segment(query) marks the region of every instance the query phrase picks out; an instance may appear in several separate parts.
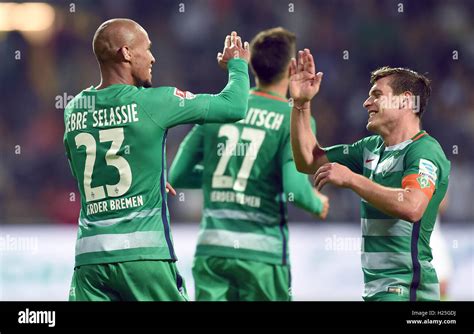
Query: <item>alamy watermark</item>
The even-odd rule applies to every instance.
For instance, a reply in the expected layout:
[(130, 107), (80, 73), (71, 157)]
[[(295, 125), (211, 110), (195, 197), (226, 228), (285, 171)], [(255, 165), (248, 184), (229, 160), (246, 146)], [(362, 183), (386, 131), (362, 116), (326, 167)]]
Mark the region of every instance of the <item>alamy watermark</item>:
[(252, 145), (252, 143), (246, 143), (238, 142), (238, 143), (226, 145), (225, 143), (217, 143), (217, 156), (236, 156), (240, 157), (247, 156), (256, 157), (258, 153), (258, 149), (257, 149), (256, 145)]
[(37, 311), (26, 308), (26, 309), (18, 312), (18, 324), (45, 324), (49, 327), (55, 327), (55, 311)]
[(420, 96), (414, 95), (410, 96), (410, 97), (398, 95), (394, 95), (390, 92), (388, 95), (384, 95), (380, 96), (380, 106), (385, 109), (401, 109), (410, 108), (415, 113), (419, 113), (420, 109)]
[(0, 252), (7, 252), (22, 251), (29, 252), (34, 255), (38, 252), (38, 237), (24, 237), (14, 236), (7, 234), (5, 235), (0, 235)]
[(328, 251), (339, 251), (352, 252), (356, 252), (361, 253), (361, 247), (362, 237), (340, 237), (333, 233), (332, 237), (328, 237), (324, 239), (325, 244), (324, 249)]
[(57, 95), (55, 98), (55, 108), (60, 110), (64, 110), (68, 104), (70, 108), (92, 111), (96, 109), (95, 106), (96, 106), (95, 97), (94, 95), (82, 95), (81, 97), (75, 98), (71, 95), (69, 95), (65, 92), (61, 95)]

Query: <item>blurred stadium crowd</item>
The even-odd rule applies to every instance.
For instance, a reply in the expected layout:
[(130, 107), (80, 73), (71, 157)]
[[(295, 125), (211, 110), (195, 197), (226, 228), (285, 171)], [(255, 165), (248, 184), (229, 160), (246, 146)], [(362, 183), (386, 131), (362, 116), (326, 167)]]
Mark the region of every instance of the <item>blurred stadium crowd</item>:
[[(445, 214), (446, 221), (472, 222), (474, 215), (473, 197), (474, 179), (474, 45), (474, 1), (312, 1), (226, 0), (160, 1), (105, 0), (101, 1), (86, 1), (66, 2), (54, 1), (48, 2), (54, 9), (54, 22), (43, 35), (16, 31), (0, 31), (0, 155), (0, 223), (33, 223), (48, 222), (76, 224), (80, 205), (80, 198), (65, 157), (62, 139), (64, 128), (61, 100), (99, 82), (99, 72), (91, 47), (93, 34), (101, 22), (112, 17), (127, 17), (136, 20), (147, 30), (153, 43), (152, 50), (157, 61), (154, 67), (154, 85), (174, 86), (197, 93), (219, 93), (226, 81), (226, 74), (216, 66), (215, 56), (222, 48), (225, 35), (234, 29), (248, 41), (260, 30), (276, 26), (282, 26), (296, 33), (298, 48), (309, 47), (315, 56), (317, 68), (325, 73), (321, 91), (313, 107), (319, 138), (322, 144), (350, 143), (368, 134), (365, 128), (367, 114), (362, 105), (369, 91), (369, 72), (383, 65), (406, 66), (427, 74), (432, 80), (433, 90), (428, 109), (423, 119), (423, 127), (440, 142), (452, 164), (450, 187), (450, 204)], [(350, 192), (328, 187), (325, 191), (332, 201), (329, 221), (359, 221), (357, 197)], [(186, 199), (189, 210), (177, 210), (180, 204), (178, 199), (170, 199), (170, 209), (173, 222), (199, 220), (200, 197), (191, 191)], [(181, 141), (192, 126), (182, 126), (169, 131), (167, 156), (169, 166)], [(290, 209), (290, 221), (314, 220), (301, 211)]]

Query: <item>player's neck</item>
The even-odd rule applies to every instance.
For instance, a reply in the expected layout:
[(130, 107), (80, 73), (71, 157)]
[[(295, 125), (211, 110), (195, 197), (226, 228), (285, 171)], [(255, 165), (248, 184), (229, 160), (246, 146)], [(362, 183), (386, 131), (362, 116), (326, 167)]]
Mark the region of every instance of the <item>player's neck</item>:
[(264, 92), (271, 93), (275, 94), (285, 99), (286, 99), (288, 89), (288, 85), (289, 83), (288, 79), (284, 79), (274, 84), (266, 85), (262, 85), (257, 79), (256, 85), (257, 89)]
[(412, 138), (421, 131), (420, 122), (415, 122), (408, 125), (404, 125), (403, 127), (399, 127), (391, 131), (387, 131), (386, 133), (382, 133), (380, 134), (384, 140), (385, 146), (392, 146), (406, 141)]
[(134, 80), (132, 76), (129, 72), (124, 71), (111, 67), (102, 67), (101, 70), (101, 81), (96, 88), (97, 90), (102, 89), (115, 84), (122, 84), (133, 85), (135, 84)]

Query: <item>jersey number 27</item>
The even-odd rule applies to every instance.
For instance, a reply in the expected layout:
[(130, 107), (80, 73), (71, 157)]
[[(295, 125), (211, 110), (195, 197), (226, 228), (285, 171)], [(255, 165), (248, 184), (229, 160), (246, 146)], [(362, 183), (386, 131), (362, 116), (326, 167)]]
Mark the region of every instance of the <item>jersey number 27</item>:
[(220, 158), (216, 168), (213, 174), (212, 183), (212, 188), (231, 188), (235, 191), (245, 191), (250, 173), (266, 134), (264, 130), (254, 129), (255, 128), (244, 127), (240, 136), (240, 139), (249, 141), (249, 143), (245, 150), (245, 155), (242, 164), (235, 180), (232, 176), (224, 175), (229, 162), (232, 156), (237, 154), (239, 142), (239, 130), (236, 125), (226, 124), (221, 126), (218, 133), (218, 137), (227, 137), (224, 151), (220, 154)]

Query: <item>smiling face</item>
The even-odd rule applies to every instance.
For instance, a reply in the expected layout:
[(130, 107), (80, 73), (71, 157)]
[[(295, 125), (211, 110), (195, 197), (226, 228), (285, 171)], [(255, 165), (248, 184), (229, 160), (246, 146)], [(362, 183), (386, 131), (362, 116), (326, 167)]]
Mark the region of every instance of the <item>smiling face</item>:
[(363, 105), (367, 110), (368, 114), (367, 130), (379, 134), (385, 133), (395, 127), (401, 120), (404, 114), (401, 109), (400, 101), (404, 99), (402, 95), (394, 95), (393, 90), (390, 85), (390, 75), (379, 79), (374, 83), (369, 92), (369, 96), (366, 100)]
[(155, 62), (155, 59), (152, 54), (151, 49), (151, 42), (145, 30), (141, 29), (142, 30), (135, 39), (133, 47), (130, 51), (131, 55), (131, 59), (130, 60), (132, 75), (135, 81), (135, 85), (139, 87), (143, 87), (147, 88), (152, 86), (152, 67)]
[(411, 126), (420, 127), (420, 119), (426, 108), (431, 91), (431, 85), (430, 81), (426, 76), (419, 73), (408, 68), (383, 66), (371, 72), (370, 82), (372, 86), (369, 92), (369, 96), (363, 104), (368, 113), (367, 129), (382, 136), (387, 136)]

